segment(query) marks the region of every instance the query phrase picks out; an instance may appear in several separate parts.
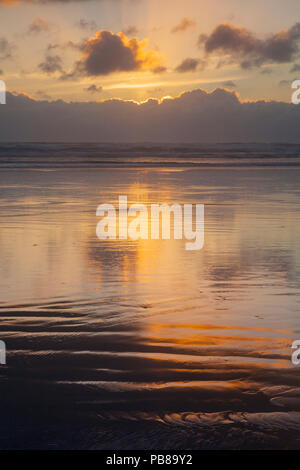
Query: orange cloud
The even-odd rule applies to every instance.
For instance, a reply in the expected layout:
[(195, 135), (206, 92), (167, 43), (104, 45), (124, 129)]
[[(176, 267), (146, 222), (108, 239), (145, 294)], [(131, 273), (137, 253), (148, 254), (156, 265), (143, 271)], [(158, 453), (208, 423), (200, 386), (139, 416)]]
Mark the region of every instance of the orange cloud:
[(150, 70), (154, 72), (163, 71), (163, 61), (161, 56), (154, 50), (146, 50), (148, 42), (147, 39), (139, 41), (136, 37), (129, 38), (122, 32), (115, 34), (110, 31), (100, 30), (92, 37), (85, 42), (81, 47), (82, 58), (77, 64), (77, 73), (93, 76), (102, 75), (107, 75), (111, 73), (121, 71)]

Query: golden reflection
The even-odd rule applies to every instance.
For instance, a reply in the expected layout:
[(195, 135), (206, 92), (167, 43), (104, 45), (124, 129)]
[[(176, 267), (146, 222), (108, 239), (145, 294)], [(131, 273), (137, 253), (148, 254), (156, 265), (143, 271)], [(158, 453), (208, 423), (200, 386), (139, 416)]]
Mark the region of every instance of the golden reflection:
[[(14, 198), (14, 207), (18, 207), (18, 211), (5, 218), (0, 235), (1, 275), (1, 301), (8, 305), (34, 302), (36, 306), (64, 299), (77, 314), (86, 316), (86, 322), (95, 322), (96, 331), (106, 321), (129, 325), (136, 330), (132, 343), (125, 344), (124, 349), (130, 351), (130, 346), (144, 357), (168, 358), (172, 361), (196, 360), (200, 354), (242, 363), (250, 361), (258, 367), (269, 361), (273, 367), (288, 367), (289, 343), (293, 334), (296, 315), (295, 296), (279, 296), (289, 275), (291, 283), (296, 283), (295, 269), (285, 251), (278, 250), (279, 246), (294, 246), (299, 227), (295, 212), (277, 212), (276, 204), (271, 207), (265, 200), (256, 204), (236, 198), (228, 202), (217, 200), (221, 190), (226, 195), (227, 188), (223, 185), (209, 184), (208, 173), (196, 175), (204, 184), (188, 183), (192, 173), (164, 171), (142, 170), (134, 177), (121, 171), (115, 181), (108, 181), (109, 174), (104, 172), (91, 185), (81, 181), (81, 173), (72, 174), (73, 184), (54, 185), (49, 199), (33, 189), (28, 197)], [(206, 203), (205, 245), (202, 251), (187, 254), (182, 240), (114, 240), (100, 241), (96, 236), (96, 208), (100, 202), (117, 204), (119, 195), (127, 195), (129, 204), (175, 203)], [(53, 173), (48, 174), (49, 185), (58, 176)], [(287, 195), (285, 205), (291, 202)], [(27, 322), (35, 320), (28, 317)]]

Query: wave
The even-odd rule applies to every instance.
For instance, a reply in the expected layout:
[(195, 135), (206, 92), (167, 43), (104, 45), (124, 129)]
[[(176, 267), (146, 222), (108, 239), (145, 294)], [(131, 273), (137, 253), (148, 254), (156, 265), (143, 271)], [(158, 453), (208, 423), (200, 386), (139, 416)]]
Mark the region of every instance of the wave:
[(240, 143), (226, 144), (179, 144), (175, 145), (165, 144), (111, 144), (107, 143), (97, 144), (77, 144), (21, 143), (1, 143), (0, 148), (0, 164), (2, 168), (69, 168), (122, 167), (211, 167), (270, 166), (300, 166), (300, 144), (244, 144)]

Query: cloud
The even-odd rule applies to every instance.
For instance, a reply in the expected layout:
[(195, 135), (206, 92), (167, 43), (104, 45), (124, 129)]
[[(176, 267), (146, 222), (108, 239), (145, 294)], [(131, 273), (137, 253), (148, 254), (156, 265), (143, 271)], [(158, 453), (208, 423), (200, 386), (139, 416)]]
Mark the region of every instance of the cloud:
[(126, 36), (130, 36), (137, 35), (139, 31), (137, 27), (135, 26), (129, 26), (126, 28), (122, 30), (124, 31), (122, 31)]
[[(223, 57), (225, 56), (227, 61), (238, 63), (243, 68), (259, 67), (264, 64), (273, 63), (288, 63), (293, 61), (299, 54), (300, 28), (300, 23), (296, 23), (292, 28), (286, 30), (282, 30), (263, 39), (258, 38), (250, 31), (242, 27), (238, 27), (229, 23), (225, 23), (217, 26), (210, 35), (200, 35), (199, 40), (199, 45), (203, 46), (207, 55), (218, 54)], [(224, 59), (221, 65), (227, 63)]]
[(226, 80), (228, 81), (224, 81), (222, 84), (222, 86), (223, 86), (227, 88), (236, 88), (237, 86), (235, 82), (231, 80)]
[(73, 75), (85, 75), (90, 76), (107, 75), (116, 72), (125, 72), (141, 70), (148, 70), (156, 72), (161, 71), (163, 66), (162, 61), (158, 53), (152, 50), (144, 50), (147, 45), (147, 40), (140, 41), (136, 38), (129, 38), (122, 32), (115, 34), (110, 31), (100, 30), (92, 37), (83, 43), (81, 48), (82, 59), (77, 62)]
[(94, 84), (91, 85), (85, 89), (87, 91), (91, 93), (98, 93), (102, 92), (103, 88), (102, 86), (98, 86)]
[(164, 66), (158, 66), (154, 68), (153, 68), (152, 72), (156, 74), (160, 74), (166, 72), (167, 70), (168, 69)]
[(204, 69), (206, 64), (204, 60), (191, 58), (187, 58), (181, 62), (176, 68), (175, 70), (180, 73), (191, 72), (192, 72), (196, 71), (199, 67), (203, 70)]
[(300, 64), (293, 64), (292, 69), (291, 67), (290, 73), (292, 73), (299, 72), (300, 70)]
[(27, 32), (27, 34), (38, 34), (42, 32), (48, 32), (50, 28), (50, 23), (43, 19), (39, 17), (36, 17), (29, 26)]
[(186, 17), (185, 17), (180, 21), (181, 22), (171, 29), (171, 33), (175, 33), (184, 32), (189, 29), (195, 27), (196, 23), (196, 22)]
[(281, 87), (285, 87), (289, 86), (290, 89), (291, 87), (291, 85), (292, 81), (288, 80), (282, 80), (279, 82), (279, 86)]
[(38, 66), (40, 70), (49, 75), (54, 73), (57, 72), (63, 72), (62, 64), (62, 60), (60, 56), (56, 55), (55, 56), (47, 55), (46, 56), (44, 62), (40, 63)]
[(261, 70), (260, 74), (261, 73), (263, 75), (268, 75), (273, 73), (273, 70), (269, 68), (268, 68)]
[(82, 43), (74, 43), (74, 42), (70, 40), (61, 44), (57, 43), (52, 43), (48, 44), (47, 49), (47, 51), (50, 51), (56, 49), (63, 49), (61, 50), (68, 49), (81, 50), (82, 46)]
[(0, 37), (0, 59), (3, 60), (8, 59), (12, 57), (12, 52), (14, 47), (13, 44), (9, 43), (5, 37)]
[(241, 102), (235, 92), (221, 89), (217, 89), (210, 93), (200, 89), (184, 93), (177, 98), (160, 101), (153, 99), (141, 104), (119, 100), (109, 100), (98, 102), (76, 102), (67, 103), (61, 100), (53, 102), (37, 101), (23, 94), (15, 95), (7, 92), (7, 105), (0, 107), (0, 141), (95, 142), (205, 142), (299, 142), (300, 105), (271, 101)]
[(91, 20), (87, 20), (83, 18), (81, 18), (76, 24), (80, 29), (88, 31), (92, 31), (97, 29), (97, 25), (95, 21)]

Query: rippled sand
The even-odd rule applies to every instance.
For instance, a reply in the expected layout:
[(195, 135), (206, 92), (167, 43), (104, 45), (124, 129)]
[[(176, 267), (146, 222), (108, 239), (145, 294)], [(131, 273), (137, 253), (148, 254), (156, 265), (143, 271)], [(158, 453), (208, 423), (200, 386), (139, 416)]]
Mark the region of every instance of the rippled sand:
[[(7, 345), (7, 366), (0, 366), (1, 409), (0, 448), (190, 449), (255, 448), (300, 448), (300, 369), (291, 365), (291, 343), (300, 337), (299, 301), (300, 297), (300, 209), (299, 185), (300, 169), (287, 167), (190, 169), (177, 167), (167, 169), (158, 168), (38, 169), (6, 169), (1, 172), (0, 239), (0, 337)], [(96, 237), (96, 209), (99, 203), (117, 201), (119, 194), (128, 195), (129, 202), (205, 203), (205, 247), (199, 252), (185, 252), (184, 241), (143, 241), (101, 242)]]

